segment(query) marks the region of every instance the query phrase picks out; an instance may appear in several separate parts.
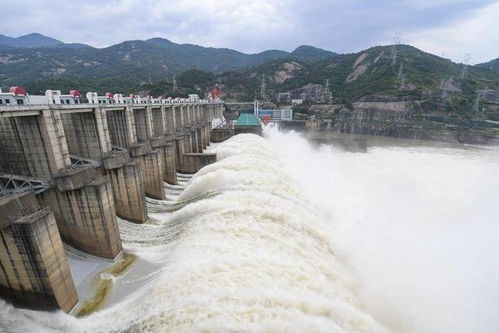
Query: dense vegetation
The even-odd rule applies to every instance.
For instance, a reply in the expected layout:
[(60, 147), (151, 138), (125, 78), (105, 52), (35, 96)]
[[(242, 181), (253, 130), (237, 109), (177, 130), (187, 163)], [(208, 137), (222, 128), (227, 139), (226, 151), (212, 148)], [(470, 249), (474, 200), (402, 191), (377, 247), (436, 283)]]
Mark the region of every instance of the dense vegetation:
[(477, 65), (477, 67), (478, 67), (495, 71), (499, 72), (499, 58), (492, 60), (488, 62)]
[(0, 45), (4, 46), (32, 48), (33, 47), (47, 47), (60, 46), (64, 44), (64, 43), (58, 40), (48, 37), (42, 35), (37, 33), (32, 33), (27, 35), (26, 35), (15, 38), (3, 35), (0, 34)]
[[(249, 55), (232, 50), (208, 48), (187, 44), (179, 45), (163, 39), (156, 38), (145, 41), (129, 41), (103, 49), (96, 49), (88, 46), (63, 44), (56, 47), (26, 48), (0, 46), (0, 85), (5, 88), (11, 85), (23, 84), (31, 94), (42, 93), (47, 89), (57, 89), (65, 91), (75, 88), (85, 91), (135, 93), (169, 96), (184, 96), (189, 93), (198, 93), (203, 95), (215, 87), (221, 90), (225, 99), (252, 101), (255, 97), (261, 99), (261, 83), (265, 81), (267, 97), (275, 101), (278, 92), (287, 92), (314, 84), (320, 88), (328, 79), (333, 96), (333, 103), (349, 106), (364, 96), (381, 95), (416, 99), (425, 102), (429, 110), (438, 110), (446, 91), (445, 108), (448, 112), (465, 118), (474, 105), (478, 92), (483, 89), (499, 90), (499, 72), (491, 70), (498, 61), (476, 66), (468, 66), (466, 77), (461, 77), (462, 65), (406, 45), (393, 46), (377, 46), (355, 54), (339, 55), (309, 46), (302, 46), (290, 53), (275, 50)], [(481, 101), (479, 107), (489, 119), (499, 119), (498, 107)], [(173, 91), (172, 76), (177, 75), (177, 92)]]
[[(49, 84), (55, 84), (54, 88), (64, 87), (68, 82), (82, 84), (81, 89), (88, 87), (100, 91), (128, 91), (138, 86), (168, 79), (187, 70), (196, 69), (216, 73), (260, 64), (274, 59), (291, 57), (305, 61), (313, 61), (330, 57), (336, 55), (331, 52), (307, 46), (301, 47), (290, 53), (277, 50), (271, 50), (255, 54), (245, 54), (234, 50), (222, 48), (209, 48), (188, 44), (176, 44), (165, 39), (155, 38), (144, 41), (129, 41), (101, 49), (94, 48), (84, 44), (67, 44), (39, 35), (30, 35), (20, 40), (0, 35), (0, 87), (4, 88), (16, 85), (26, 85), (37, 91), (45, 89)], [(23, 47), (18, 47), (20, 42)]]

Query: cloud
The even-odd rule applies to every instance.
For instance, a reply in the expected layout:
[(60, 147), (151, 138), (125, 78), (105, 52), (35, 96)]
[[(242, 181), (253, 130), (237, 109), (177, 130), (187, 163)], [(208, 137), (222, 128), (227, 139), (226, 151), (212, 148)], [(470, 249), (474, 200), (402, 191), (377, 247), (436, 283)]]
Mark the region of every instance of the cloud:
[(473, 12), (466, 18), (452, 23), (443, 27), (425, 30), (406, 36), (408, 43), (432, 53), (440, 55), (445, 52), (445, 56), (457, 61), (463, 61), (465, 54), (471, 53), (471, 63), (479, 63), (488, 61), (499, 57), (499, 1)]
[[(406, 40), (414, 40), (429, 49), (440, 49), (430, 45), (445, 42), (442, 31), (466, 21), (486, 6), (498, 12), (491, 4), (498, 1), (486, 0), (320, 0), (309, 1), (301, 0), (175, 0), (90, 0), (79, 2), (60, 0), (25, 0), (22, 7), (14, 8), (0, 22), (0, 32), (16, 36), (32, 32), (38, 32), (68, 42), (80, 42), (99, 47), (108, 46), (126, 40), (162, 37), (180, 43), (191, 43), (206, 46), (234, 48), (246, 52), (256, 52), (268, 49), (278, 49), (291, 50), (302, 44), (309, 44), (339, 52), (353, 52), (375, 45), (391, 43), (394, 35), (398, 33)], [(495, 52), (499, 57), (499, 46), (488, 46), (491, 53)], [(460, 53), (459, 47), (448, 42), (443, 44), (456, 49), (451, 52)], [(468, 34), (462, 34), (471, 40), (465, 42), (474, 42), (477, 38)], [(424, 45), (423, 38), (428, 41)]]

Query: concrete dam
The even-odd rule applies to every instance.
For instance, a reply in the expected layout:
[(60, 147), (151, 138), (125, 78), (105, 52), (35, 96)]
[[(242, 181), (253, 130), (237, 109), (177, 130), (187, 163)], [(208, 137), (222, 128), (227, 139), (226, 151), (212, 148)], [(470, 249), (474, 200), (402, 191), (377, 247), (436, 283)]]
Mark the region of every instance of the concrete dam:
[(186, 101), (182, 103), (167, 104), (134, 103), (57, 105), (53, 104), (3, 106), (0, 110), (0, 295), (17, 305), (40, 308), (59, 308), (69, 313), (79, 301), (67, 260), (63, 243), (77, 250), (93, 256), (114, 260), (122, 254), (122, 245), (116, 217), (138, 224), (148, 221), (146, 197), (161, 200), (165, 199), (164, 182), (177, 185), (177, 172), (193, 174), (203, 167), (216, 161), (216, 153), (202, 153), (210, 143), (213, 120), (223, 118), (223, 101)]

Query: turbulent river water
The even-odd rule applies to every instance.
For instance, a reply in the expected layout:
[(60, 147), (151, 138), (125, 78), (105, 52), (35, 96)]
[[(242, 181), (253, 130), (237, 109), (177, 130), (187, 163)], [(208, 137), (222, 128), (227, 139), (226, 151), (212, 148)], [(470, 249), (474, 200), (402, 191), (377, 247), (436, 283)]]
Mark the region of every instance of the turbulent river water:
[(149, 201), (152, 223), (141, 225), (119, 222), (126, 251), (138, 257), (135, 270), (116, 283), (116, 290), (128, 295), (87, 317), (78, 319), (61, 312), (49, 313), (17, 309), (0, 301), (0, 332), (287, 332), (495, 332), (499, 330), (499, 255), (499, 150), (492, 148), (462, 147), (390, 143), (371, 146), (366, 153), (343, 152), (331, 145), (313, 146), (297, 133), (283, 134), (276, 129), (266, 128), (265, 139), (249, 134), (236, 136), (214, 148), (218, 156), (218, 162), (203, 169), (194, 176), (174, 202)]

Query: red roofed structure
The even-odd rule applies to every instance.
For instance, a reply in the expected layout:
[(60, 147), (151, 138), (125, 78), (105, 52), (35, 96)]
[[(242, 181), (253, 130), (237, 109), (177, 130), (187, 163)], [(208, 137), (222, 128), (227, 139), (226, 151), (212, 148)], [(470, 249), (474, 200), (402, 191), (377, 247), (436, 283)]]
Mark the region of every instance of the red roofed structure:
[(220, 97), (221, 94), (219, 90), (215, 88), (211, 91), (212, 96), (216, 98)]
[(75, 98), (79, 98), (81, 95), (79, 90), (70, 90), (69, 95)]
[(26, 96), (28, 95), (26, 91), (23, 87), (17, 86), (13, 86), (15, 87), (11, 87), (9, 91), (11, 93), (15, 95), (13, 96)]

